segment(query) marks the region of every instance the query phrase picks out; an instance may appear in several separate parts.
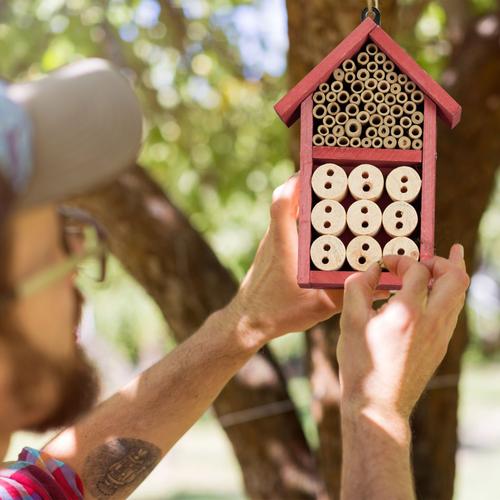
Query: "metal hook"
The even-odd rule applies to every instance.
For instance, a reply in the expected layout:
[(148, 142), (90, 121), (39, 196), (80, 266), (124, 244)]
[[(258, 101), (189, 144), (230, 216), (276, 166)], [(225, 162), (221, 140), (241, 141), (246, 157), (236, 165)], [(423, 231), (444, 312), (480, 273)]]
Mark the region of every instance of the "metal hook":
[(363, 21), (368, 17), (372, 17), (370, 14), (374, 15), (373, 19), (374, 21), (377, 25), (381, 25), (381, 13), (379, 9), (375, 7), (370, 8), (372, 9), (366, 8), (362, 11), (361, 18), (362, 22)]

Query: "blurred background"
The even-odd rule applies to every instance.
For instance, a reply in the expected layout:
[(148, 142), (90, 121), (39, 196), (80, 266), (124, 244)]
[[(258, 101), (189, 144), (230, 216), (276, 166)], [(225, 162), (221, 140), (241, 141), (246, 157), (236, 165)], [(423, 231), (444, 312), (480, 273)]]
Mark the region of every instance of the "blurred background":
[[(196, 238), (205, 238), (220, 262), (238, 280), (244, 276), (268, 222), (268, 211), (272, 190), (295, 172), (296, 138), (277, 118), (272, 106), (288, 89), (355, 27), (365, 2), (324, 0), (135, 0), (13, 0), (0, 2), (0, 75), (9, 80), (31, 79), (81, 57), (98, 56), (113, 60), (133, 82), (142, 101), (145, 118), (145, 143), (139, 162), (168, 195), (169, 201), (184, 213)], [(422, 1), (418, 0), (380, 1), (384, 26), (431, 74), (445, 84), (464, 105), (464, 121), (456, 131), (440, 130), (442, 155), (438, 170), (438, 250), (455, 241), (464, 241), (475, 270), (467, 308), (468, 330), (462, 324), (445, 365), (432, 383), (415, 420), (417, 485), (422, 499), (497, 500), (500, 494), (500, 219), (500, 176), (496, 174), (500, 159), (500, 3), (495, 0)], [(273, 441), (268, 422), (285, 426), (298, 417), (308, 455), (319, 457), (319, 468), (306, 474), (324, 478), (333, 497), (339, 459), (335, 397), (316, 380), (335, 380), (334, 344), (336, 327), (333, 323), (307, 337), (301, 332), (275, 342), (265, 357), (284, 378), (283, 397), (252, 398), (252, 407), (226, 397), (222, 420), (210, 411), (178, 444), (132, 498), (138, 499), (240, 499), (258, 495), (245, 480), (252, 472), (240, 469), (245, 452), (235, 446), (251, 426), (263, 426), (259, 439)], [(109, 259), (110, 278), (98, 287), (82, 273), (81, 284), (88, 299), (82, 327), (83, 340), (102, 373), (107, 396), (174, 347), (176, 341), (190, 333), (189, 328), (169, 328), (169, 303), (154, 301), (128, 271), (127, 255)], [(46, 437), (17, 434), (8, 455), (12, 459), (23, 445), (41, 446)], [(280, 464), (270, 461), (261, 475), (260, 495), (277, 478)], [(285, 480), (268, 498), (313, 498), (290, 489)], [(312, 360), (317, 349), (331, 366), (323, 376)], [(179, 271), (178, 279), (191, 280), (190, 274)], [(459, 439), (455, 440), (457, 405)]]

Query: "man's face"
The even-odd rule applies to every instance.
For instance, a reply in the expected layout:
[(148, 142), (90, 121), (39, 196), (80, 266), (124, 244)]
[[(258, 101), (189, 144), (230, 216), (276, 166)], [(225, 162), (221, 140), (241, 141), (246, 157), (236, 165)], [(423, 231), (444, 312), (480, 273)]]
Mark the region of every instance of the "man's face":
[[(93, 405), (97, 392), (95, 372), (76, 343), (75, 337), (81, 306), (80, 296), (74, 286), (74, 274), (65, 277), (36, 293), (15, 301), (7, 308), (8, 318), (0, 319), (0, 341), (6, 331), (6, 351), (10, 364), (10, 394), (12, 401), (8, 408), (16, 408), (12, 429), (29, 428), (38, 430), (67, 424)], [(9, 280), (14, 286), (37, 273), (60, 263), (68, 258), (63, 244), (61, 222), (54, 205), (25, 211), (14, 216), (9, 235), (10, 253)]]

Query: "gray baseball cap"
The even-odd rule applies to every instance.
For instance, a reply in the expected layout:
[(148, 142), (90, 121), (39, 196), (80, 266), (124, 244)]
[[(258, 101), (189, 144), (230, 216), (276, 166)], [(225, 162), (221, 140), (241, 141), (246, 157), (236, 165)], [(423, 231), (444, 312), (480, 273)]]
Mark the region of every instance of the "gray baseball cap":
[[(16, 119), (17, 114), (27, 118), (25, 126), (17, 126), (19, 134), (4, 135), (10, 140), (4, 149), (16, 154), (0, 155), (0, 161), (6, 168), (0, 169), (10, 180), (19, 193), (18, 203), (21, 208), (31, 207), (49, 202), (56, 202), (93, 189), (114, 179), (122, 171), (135, 163), (140, 148), (142, 135), (142, 114), (138, 100), (130, 84), (109, 62), (99, 59), (87, 59), (66, 66), (38, 80), (10, 85), (3, 91), (12, 106), (8, 112), (3, 111), (0, 120), (5, 124)], [(3, 129), (12, 132), (12, 127), (7, 126)]]

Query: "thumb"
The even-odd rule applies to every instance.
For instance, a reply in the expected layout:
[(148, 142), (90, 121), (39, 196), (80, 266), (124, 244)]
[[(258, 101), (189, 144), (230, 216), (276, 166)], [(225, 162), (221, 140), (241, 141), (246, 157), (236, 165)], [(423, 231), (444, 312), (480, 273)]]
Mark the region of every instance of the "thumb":
[(348, 278), (345, 283), (344, 302), (344, 314), (353, 317), (360, 314), (364, 317), (373, 311), (372, 305), (381, 274), (381, 268), (379, 264), (375, 263), (366, 271), (361, 273), (357, 273)]

